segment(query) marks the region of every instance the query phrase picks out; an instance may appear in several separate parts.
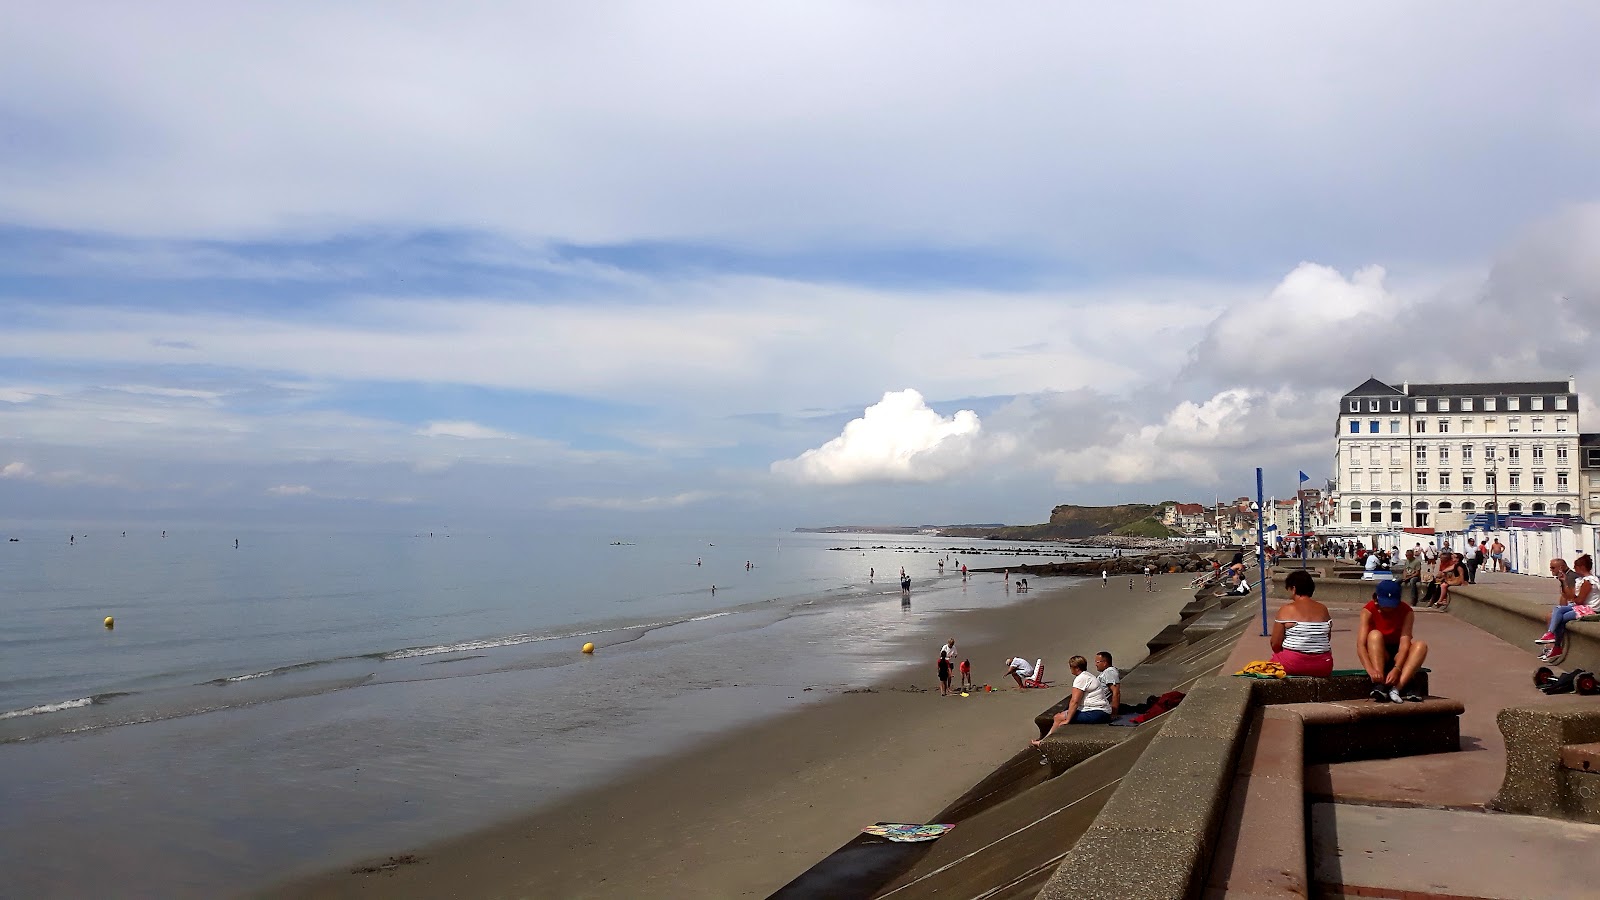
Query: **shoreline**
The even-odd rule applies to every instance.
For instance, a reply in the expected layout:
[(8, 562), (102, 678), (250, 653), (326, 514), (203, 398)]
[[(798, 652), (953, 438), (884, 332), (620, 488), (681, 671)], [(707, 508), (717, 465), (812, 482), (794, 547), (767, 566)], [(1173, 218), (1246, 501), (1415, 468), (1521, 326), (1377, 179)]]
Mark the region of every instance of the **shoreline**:
[[(1110, 649), (1126, 666), (1147, 656), (1144, 645), (1190, 598), (1187, 574), (1161, 575), (1159, 593), (1105, 588), (1090, 580), (1035, 589), (1038, 596), (1002, 607), (948, 612), (896, 640), (896, 647), (929, 660), (787, 713), (734, 729), (686, 750), (652, 760), (602, 786), (590, 788), (486, 828), (318, 873), (293, 873), (260, 893), (270, 897), (427, 897), (453, 894), (488, 896), (533, 894), (572, 897), (767, 896), (849, 839), (864, 825), (881, 820), (924, 821), (1026, 747), (1036, 714), (1065, 695), (1066, 657)], [(1056, 686), (1044, 691), (1005, 691), (939, 698), (932, 659), (945, 631), (957, 637), (961, 655), (972, 659), (976, 682), (997, 681), (1001, 656), (1045, 657)]]

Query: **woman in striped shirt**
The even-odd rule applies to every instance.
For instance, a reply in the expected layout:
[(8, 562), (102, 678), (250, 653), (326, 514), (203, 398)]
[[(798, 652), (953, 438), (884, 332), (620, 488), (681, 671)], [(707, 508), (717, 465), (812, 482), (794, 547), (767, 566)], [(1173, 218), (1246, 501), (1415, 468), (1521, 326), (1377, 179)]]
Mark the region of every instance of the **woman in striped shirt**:
[(1287, 674), (1324, 677), (1331, 675), (1333, 668), (1331, 641), (1331, 617), (1326, 606), (1312, 599), (1316, 583), (1305, 570), (1295, 570), (1286, 577), (1286, 586), (1293, 599), (1278, 610), (1271, 630), (1270, 645), (1273, 652), (1271, 659), (1283, 667)]

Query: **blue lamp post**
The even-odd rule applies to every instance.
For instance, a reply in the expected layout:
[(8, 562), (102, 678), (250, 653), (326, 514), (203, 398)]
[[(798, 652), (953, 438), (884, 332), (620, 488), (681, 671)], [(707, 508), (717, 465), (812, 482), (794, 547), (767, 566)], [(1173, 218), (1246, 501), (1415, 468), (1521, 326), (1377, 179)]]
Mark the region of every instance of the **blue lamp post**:
[(1258, 570), (1260, 586), (1261, 600), (1262, 636), (1268, 635), (1267, 606), (1267, 580), (1268, 576), (1263, 523), (1265, 509), (1264, 504), (1263, 471), (1259, 466), (1256, 470), (1257, 489), (1258, 497), (1255, 506), (1257, 514), (1258, 550)]

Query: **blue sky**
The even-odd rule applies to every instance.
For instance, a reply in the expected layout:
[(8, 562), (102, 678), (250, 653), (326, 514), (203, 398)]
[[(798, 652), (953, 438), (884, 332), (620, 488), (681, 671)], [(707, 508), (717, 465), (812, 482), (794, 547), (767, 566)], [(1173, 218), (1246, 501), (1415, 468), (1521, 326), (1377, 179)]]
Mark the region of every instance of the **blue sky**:
[(1468, 9), (1455, 4), (1216, 4), (1117, 9), (1086, 5), (725, 4), (487, 5), (155, 3), (134, 10), (64, 3), (18, 11), (0, 38), (0, 500), (18, 514), (384, 519), (647, 517), (792, 525), (829, 521), (1035, 521), (1055, 505), (1243, 493), (1252, 470), (1326, 472), (1335, 397), (1370, 375), (1401, 381), (1577, 376), (1588, 394), (1592, 313), (1599, 311), (1600, 67), (1587, 45), (1600, 14), (1584, 3)]

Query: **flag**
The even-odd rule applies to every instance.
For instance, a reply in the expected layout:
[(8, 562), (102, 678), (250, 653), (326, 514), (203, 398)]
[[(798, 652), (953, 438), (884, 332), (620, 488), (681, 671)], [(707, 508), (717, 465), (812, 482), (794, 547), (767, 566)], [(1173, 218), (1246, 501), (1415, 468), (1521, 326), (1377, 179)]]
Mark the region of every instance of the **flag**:
[(1299, 473), (1299, 482), (1304, 483), (1310, 480), (1308, 475), (1301, 470)]

